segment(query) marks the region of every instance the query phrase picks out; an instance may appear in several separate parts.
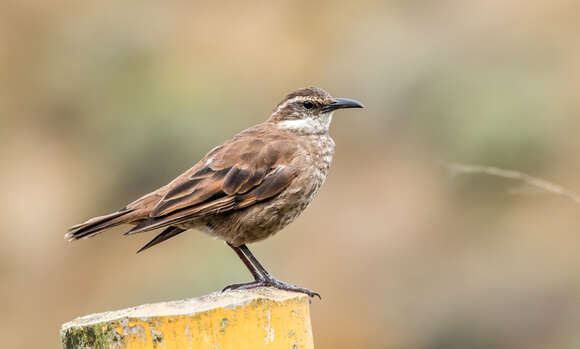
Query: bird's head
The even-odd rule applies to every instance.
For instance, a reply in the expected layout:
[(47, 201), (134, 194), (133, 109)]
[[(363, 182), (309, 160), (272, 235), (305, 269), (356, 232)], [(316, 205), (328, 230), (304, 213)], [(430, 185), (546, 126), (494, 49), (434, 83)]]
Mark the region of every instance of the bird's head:
[(363, 108), (362, 104), (354, 100), (345, 98), (332, 98), (329, 93), (317, 87), (311, 86), (306, 88), (302, 88), (295, 91), (286, 96), (275, 108), (268, 121), (276, 123), (278, 127), (293, 130), (300, 133), (306, 134), (327, 133), (332, 119), (333, 112), (338, 109), (351, 108)]

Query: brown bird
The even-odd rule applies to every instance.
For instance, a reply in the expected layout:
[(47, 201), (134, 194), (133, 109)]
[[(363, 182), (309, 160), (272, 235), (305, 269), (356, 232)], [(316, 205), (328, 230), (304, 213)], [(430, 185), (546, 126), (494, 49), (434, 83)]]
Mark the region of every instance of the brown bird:
[(166, 228), (137, 252), (143, 251), (189, 229), (197, 229), (226, 241), (244, 263), (254, 278), (253, 282), (231, 285), (223, 289), (244, 289), (262, 286), (268, 286), (320, 297), (318, 293), (276, 280), (255, 258), (246, 245), (269, 237), (289, 224), (306, 208), (325, 181), (334, 152), (334, 142), (329, 135), (329, 128), (334, 110), (345, 108), (364, 108), (359, 102), (344, 98), (333, 98), (325, 91), (315, 86), (296, 90), (288, 95), (279, 103), (266, 121), (245, 130), (211, 151), (190, 169), (166, 185), (136, 200), (117, 212), (94, 218), (70, 228), (65, 238), (75, 240), (96, 235), (104, 230), (127, 223), (135, 226), (124, 235), (139, 233), (161, 228)]

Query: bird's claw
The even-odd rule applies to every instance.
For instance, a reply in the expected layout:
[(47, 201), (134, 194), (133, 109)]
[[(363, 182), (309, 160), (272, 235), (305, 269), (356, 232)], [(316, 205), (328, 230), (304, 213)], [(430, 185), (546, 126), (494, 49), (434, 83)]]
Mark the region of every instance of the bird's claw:
[(221, 291), (224, 292), (229, 290), (233, 290), (250, 289), (260, 287), (270, 287), (283, 290), (307, 294), (310, 298), (317, 297), (321, 299), (320, 294), (311, 290), (280, 281), (273, 278), (269, 278), (267, 279), (257, 280), (247, 283), (233, 284), (226, 287)]

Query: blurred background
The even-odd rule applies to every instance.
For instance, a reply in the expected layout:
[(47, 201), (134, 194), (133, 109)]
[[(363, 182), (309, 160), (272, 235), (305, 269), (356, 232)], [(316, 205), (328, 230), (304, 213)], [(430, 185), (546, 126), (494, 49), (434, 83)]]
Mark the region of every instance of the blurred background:
[(578, 110), (580, 106), (580, 2), (571, 0), (541, 1), (319, 1), (235, 2), (145, 1), (101, 2), (60, 0), (48, 2), (5, 0), (0, 5), (0, 208), (3, 234), (0, 249), (0, 337), (5, 348), (59, 348), (59, 325), (78, 316), (145, 303), (199, 296), (251, 277), (226, 245), (193, 231), (136, 256), (135, 251), (156, 233), (121, 238), (125, 226), (93, 239), (68, 244), (62, 237), (69, 226), (118, 208), (173, 179), (213, 147), (244, 128), (264, 120), (284, 95), (297, 88), (316, 84), (335, 96), (360, 99), (368, 108), (337, 113), (331, 131), (338, 147), (329, 178), (313, 204), (298, 220), (272, 239), (250, 246), (276, 277), (319, 291), (324, 297), (311, 305), (316, 348), (578, 348), (580, 344), (580, 206), (567, 198), (536, 192), (531, 195), (509, 194), (522, 183), (484, 175), (451, 176), (440, 164), (447, 161), (498, 166), (522, 171), (580, 191), (580, 146)]

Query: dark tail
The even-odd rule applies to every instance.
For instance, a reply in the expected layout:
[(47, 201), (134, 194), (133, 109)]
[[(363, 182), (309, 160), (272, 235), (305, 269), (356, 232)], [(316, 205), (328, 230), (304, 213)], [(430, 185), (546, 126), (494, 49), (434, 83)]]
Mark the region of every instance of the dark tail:
[(123, 209), (123, 210), (106, 215), (93, 218), (81, 224), (76, 225), (70, 228), (64, 238), (70, 241), (92, 236), (112, 227), (126, 223), (131, 223), (135, 218), (128, 214), (135, 211), (131, 209)]
[(141, 252), (162, 242), (181, 233), (185, 231), (185, 230), (177, 227), (171, 226), (159, 233), (153, 240), (152, 240), (144, 246), (137, 251), (137, 253)]

